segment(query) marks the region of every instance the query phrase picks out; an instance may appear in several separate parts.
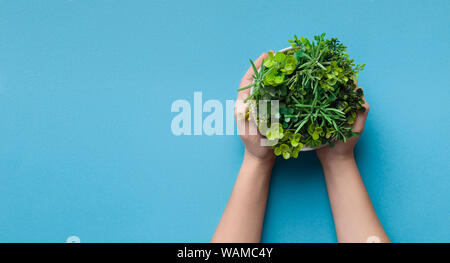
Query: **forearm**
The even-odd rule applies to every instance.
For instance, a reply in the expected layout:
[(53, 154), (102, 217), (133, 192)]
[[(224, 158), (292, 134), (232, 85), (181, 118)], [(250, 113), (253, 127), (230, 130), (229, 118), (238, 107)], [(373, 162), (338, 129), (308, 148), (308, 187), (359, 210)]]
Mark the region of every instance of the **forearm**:
[(270, 176), (274, 160), (268, 160), (262, 161), (257, 159), (246, 153), (239, 173), (229, 200), (212, 240), (212, 242), (260, 242), (261, 235), (270, 181)]
[(375, 241), (379, 238), (380, 242), (389, 242), (389, 239), (384, 230), (379, 220), (373, 207), (368, 194), (361, 178), (355, 161), (352, 155), (350, 157), (323, 163), (324, 172), (331, 206), (336, 229), (337, 237), (339, 242), (367, 242), (369, 237), (375, 237)]

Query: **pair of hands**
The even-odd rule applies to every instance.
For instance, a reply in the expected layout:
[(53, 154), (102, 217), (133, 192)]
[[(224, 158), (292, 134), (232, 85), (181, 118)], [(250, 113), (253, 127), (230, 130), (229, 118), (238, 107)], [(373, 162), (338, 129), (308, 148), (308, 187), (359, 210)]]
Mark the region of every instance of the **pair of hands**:
[[(245, 151), (244, 158), (231, 195), (211, 242), (260, 242), (265, 211), (270, 181), (270, 177), (275, 157), (272, 149), (261, 145), (262, 135), (258, 133), (254, 123), (245, 118), (248, 106), (242, 101), (250, 95), (249, 89), (239, 92), (235, 108), (235, 115), (239, 132), (245, 145)], [(353, 149), (360, 136), (352, 136), (346, 143), (338, 142), (333, 148), (325, 147), (315, 150), (322, 164), (336, 230), (338, 242), (390, 242), (376, 214), (362, 180), (353, 155)], [(366, 102), (364, 113), (359, 113), (353, 127), (353, 131), (362, 133), (368, 113), (368, 106)], [(253, 71), (251, 67), (242, 79), (240, 87), (248, 86), (253, 80)], [(267, 54), (263, 54), (255, 61), (255, 65), (258, 69)]]
[[(256, 135), (250, 135), (249, 130), (251, 129), (256, 130), (254, 122), (250, 122), (244, 117), (247, 111), (248, 105), (242, 102), (242, 101), (250, 95), (250, 89), (239, 91), (235, 109), (235, 116), (239, 133), (245, 146), (246, 155), (256, 160), (265, 162), (274, 160), (275, 156), (272, 149), (261, 145), (260, 141), (264, 137), (259, 133)], [(336, 143), (334, 147), (324, 147), (316, 150), (317, 155), (323, 165), (336, 161), (344, 160), (349, 158), (353, 159), (353, 149), (360, 136), (360, 135), (349, 138), (345, 144), (341, 141)], [(353, 127), (353, 131), (361, 134), (364, 130), (365, 122), (367, 118), (369, 110), (369, 106), (367, 102), (363, 105), (367, 110), (363, 113), (358, 113), (357, 118), (354, 123)], [(250, 85), (253, 81), (253, 69), (250, 67), (242, 79), (240, 84), (240, 88)], [(262, 60), (268, 58), (267, 53), (263, 53), (254, 63), (257, 68), (261, 67)]]

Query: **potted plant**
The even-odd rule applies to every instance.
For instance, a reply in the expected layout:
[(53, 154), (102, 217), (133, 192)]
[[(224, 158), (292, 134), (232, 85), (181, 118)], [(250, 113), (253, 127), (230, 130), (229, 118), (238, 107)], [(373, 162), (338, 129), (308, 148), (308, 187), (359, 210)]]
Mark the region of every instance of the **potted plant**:
[[(311, 41), (306, 38), (294, 36), (294, 40), (289, 40), (291, 47), (283, 49), (275, 53), (268, 53), (268, 58), (263, 61), (258, 71), (250, 59), (254, 72), (254, 80), (252, 84), (238, 90), (251, 89), (250, 95), (245, 101), (249, 106), (249, 118), (256, 123), (259, 130), (268, 140), (277, 141), (271, 147), (276, 155), (281, 155), (286, 159), (297, 158), (300, 151), (312, 150), (327, 145), (333, 146), (335, 142), (340, 140), (345, 142), (348, 138), (357, 134), (351, 131), (358, 112), (364, 112), (363, 90), (356, 85), (359, 71), (363, 70), (365, 65), (356, 65), (346, 52), (346, 48), (337, 38), (325, 39), (325, 32)], [(279, 122), (272, 122), (267, 119), (257, 118), (258, 106), (261, 100), (278, 101), (279, 111), (276, 115)], [(263, 121), (269, 129), (261, 129)], [(271, 114), (269, 105), (267, 117)]]

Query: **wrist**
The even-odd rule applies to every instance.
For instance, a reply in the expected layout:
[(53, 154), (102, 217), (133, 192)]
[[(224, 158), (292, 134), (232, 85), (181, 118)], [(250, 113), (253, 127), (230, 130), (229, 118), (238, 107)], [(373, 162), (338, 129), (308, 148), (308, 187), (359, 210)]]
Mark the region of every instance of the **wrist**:
[(329, 169), (340, 167), (340, 166), (354, 163), (355, 161), (353, 151), (350, 152), (345, 154), (337, 154), (322, 156), (318, 157), (322, 165), (324, 170)]
[(261, 168), (272, 169), (273, 166), (275, 161), (275, 156), (270, 156), (262, 158), (263, 157), (258, 157), (254, 155), (246, 150), (245, 150), (243, 162), (249, 164), (249, 165)]

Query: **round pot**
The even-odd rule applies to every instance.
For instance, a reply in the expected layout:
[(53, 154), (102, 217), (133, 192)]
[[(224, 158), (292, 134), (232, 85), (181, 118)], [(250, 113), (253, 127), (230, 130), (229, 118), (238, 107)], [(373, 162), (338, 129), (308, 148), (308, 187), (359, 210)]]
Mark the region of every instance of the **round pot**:
[[(248, 101), (249, 112), (251, 121), (253, 121), (255, 124), (257, 128), (258, 126), (256, 122), (257, 110), (257, 109), (255, 101), (251, 100), (252, 101)], [(304, 147), (299, 151), (309, 151), (318, 149), (327, 146), (327, 144), (322, 145), (317, 147)], [(276, 52), (285, 52), (292, 49), (292, 47), (287, 47)], [(253, 87), (251, 87), (250, 90), (250, 95), (253, 91)]]

